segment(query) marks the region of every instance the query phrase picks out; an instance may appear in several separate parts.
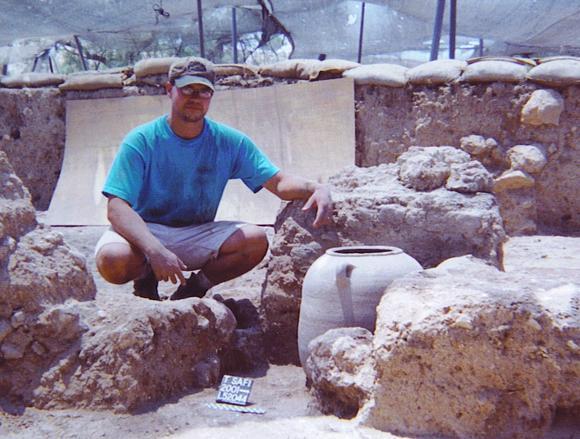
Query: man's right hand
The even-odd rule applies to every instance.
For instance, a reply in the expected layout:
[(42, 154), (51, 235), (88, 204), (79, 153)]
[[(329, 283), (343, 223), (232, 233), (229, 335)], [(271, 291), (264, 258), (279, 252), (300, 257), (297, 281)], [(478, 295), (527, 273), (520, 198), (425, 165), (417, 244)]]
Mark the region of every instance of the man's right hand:
[(186, 280), (182, 272), (182, 271), (187, 270), (187, 268), (183, 261), (175, 254), (163, 246), (150, 252), (146, 255), (153, 271), (158, 281), (169, 281), (175, 284), (178, 282), (184, 285)]
[(137, 214), (125, 200), (117, 197), (110, 197), (108, 203), (108, 218), (116, 232), (120, 234), (145, 255), (158, 281), (170, 281), (175, 284), (176, 282), (185, 283), (185, 279), (181, 271), (186, 269), (186, 267), (179, 257), (169, 250), (156, 238), (152, 235), (143, 219)]

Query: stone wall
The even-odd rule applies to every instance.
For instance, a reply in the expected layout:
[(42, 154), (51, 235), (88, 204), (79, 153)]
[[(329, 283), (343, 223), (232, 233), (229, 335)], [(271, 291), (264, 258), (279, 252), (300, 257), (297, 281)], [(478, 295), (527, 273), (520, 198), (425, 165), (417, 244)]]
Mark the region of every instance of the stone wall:
[(64, 242), (62, 236), (36, 221), (35, 212), (28, 192), (14, 172), (4, 153), (0, 152), (0, 409), (8, 402), (31, 399), (32, 390), (43, 372), (65, 352), (77, 343), (84, 329), (74, 309), (74, 303), (89, 301), (95, 297), (95, 284), (87, 270), (84, 258)]
[[(511, 167), (506, 155), (509, 149), (517, 145), (534, 145), (546, 152), (547, 164), (535, 179), (532, 191), (524, 196), (525, 201), (514, 202), (522, 194), (516, 194), (512, 197), (499, 197), (503, 208), (502, 214), (524, 203), (531, 204), (531, 211), (527, 214), (528, 220), (535, 221), (540, 229), (566, 234), (573, 233), (580, 228), (580, 199), (571, 195), (580, 191), (580, 179), (576, 170), (580, 165), (580, 133), (578, 129), (580, 114), (580, 86), (563, 87), (554, 90), (563, 100), (563, 108), (558, 120), (551, 123), (534, 124), (522, 117), (522, 111), (534, 91), (545, 88), (533, 83), (513, 84), (496, 82), (484, 84), (455, 83), (434, 87), (409, 85), (397, 88), (368, 85), (357, 85), (356, 90), (356, 163), (363, 167), (395, 162), (398, 156), (412, 146), (435, 146), (448, 145), (460, 148), (462, 138), (473, 135), (495, 140), (499, 153), (497, 159), (485, 164), (489, 170), (499, 175)], [(506, 226), (507, 231), (514, 235), (536, 231), (519, 225)]]
[(37, 89), (0, 89), (0, 150), (5, 152), (16, 173), (31, 193), (33, 205), (40, 210), (47, 210), (59, 176), (64, 154), (65, 130), (65, 100), (58, 89), (50, 88), (39, 88)]
[(74, 90), (64, 91), (54, 87), (24, 88), (0, 88), (0, 150), (5, 152), (16, 173), (30, 192), (34, 207), (38, 210), (47, 210), (58, 180), (64, 157), (66, 130), (66, 101), (77, 99), (100, 99), (139, 95), (143, 94), (152, 95), (161, 93), (160, 87), (151, 85), (143, 85), (143, 87), (125, 87), (121, 89), (101, 89), (89, 91)]

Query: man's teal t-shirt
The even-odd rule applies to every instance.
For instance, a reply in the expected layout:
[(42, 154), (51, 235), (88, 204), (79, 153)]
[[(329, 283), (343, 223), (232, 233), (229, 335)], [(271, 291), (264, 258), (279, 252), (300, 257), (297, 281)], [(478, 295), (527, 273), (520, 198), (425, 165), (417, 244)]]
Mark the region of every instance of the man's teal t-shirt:
[(195, 139), (183, 139), (172, 131), (165, 115), (130, 131), (123, 141), (113, 163), (103, 189), (103, 194), (115, 196), (127, 201), (145, 221), (176, 227), (206, 223), (214, 220), (224, 189), (229, 179), (242, 179), (246, 186), (254, 192), (260, 191), (263, 184), (280, 171), (245, 134), (205, 117), (203, 132)]

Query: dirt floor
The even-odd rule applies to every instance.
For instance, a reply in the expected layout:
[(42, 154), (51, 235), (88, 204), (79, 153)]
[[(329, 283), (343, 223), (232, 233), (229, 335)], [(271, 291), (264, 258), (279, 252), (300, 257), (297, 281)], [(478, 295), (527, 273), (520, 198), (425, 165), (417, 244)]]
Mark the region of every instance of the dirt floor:
[[(47, 411), (28, 409), (19, 414), (0, 414), (0, 438), (143, 438), (175, 437), (186, 438), (311, 438), (392, 438), (401, 437), (358, 426), (352, 422), (342, 421), (330, 416), (321, 416), (311, 405), (311, 399), (305, 387), (305, 376), (301, 368), (293, 366), (271, 366), (266, 370), (257, 372), (252, 376), (255, 380), (250, 400), (253, 407), (265, 410), (265, 414), (245, 414), (211, 408), (208, 404), (214, 403), (217, 392), (213, 388), (194, 391), (145, 409), (135, 414), (117, 414), (107, 411), (67, 410)], [(506, 269), (515, 269), (523, 264), (551, 264), (578, 269), (580, 265), (580, 238), (527, 237), (512, 239), (506, 246)], [(95, 272), (93, 249), (104, 227), (62, 227), (56, 229), (64, 235), (66, 241), (86, 255), (90, 268)], [(243, 294), (254, 302), (259, 300), (260, 287), (265, 271), (263, 266), (247, 276), (216, 289), (215, 293), (227, 295)], [(568, 414), (560, 413), (548, 439), (565, 439), (580, 438), (580, 421)], [(117, 286), (107, 284), (94, 272), (98, 290), (97, 301), (114, 301), (119, 294), (131, 294), (131, 285)], [(169, 283), (160, 289), (169, 294), (175, 287)]]

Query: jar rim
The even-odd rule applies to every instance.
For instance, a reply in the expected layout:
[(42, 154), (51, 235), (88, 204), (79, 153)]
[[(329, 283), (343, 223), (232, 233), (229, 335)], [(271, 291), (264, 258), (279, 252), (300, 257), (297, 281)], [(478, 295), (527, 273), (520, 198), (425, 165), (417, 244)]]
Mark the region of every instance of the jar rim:
[(376, 256), (386, 256), (399, 254), (403, 252), (400, 248), (389, 246), (361, 245), (355, 245), (353, 246), (344, 246), (327, 249), (325, 253), (334, 256), (349, 257)]

